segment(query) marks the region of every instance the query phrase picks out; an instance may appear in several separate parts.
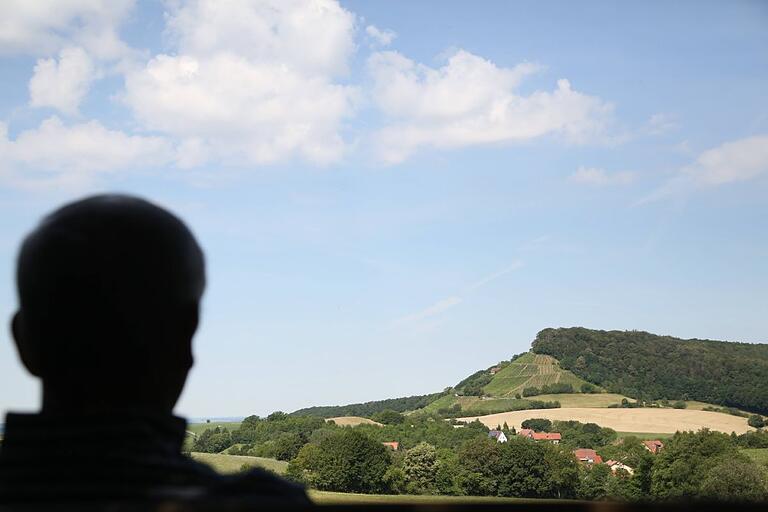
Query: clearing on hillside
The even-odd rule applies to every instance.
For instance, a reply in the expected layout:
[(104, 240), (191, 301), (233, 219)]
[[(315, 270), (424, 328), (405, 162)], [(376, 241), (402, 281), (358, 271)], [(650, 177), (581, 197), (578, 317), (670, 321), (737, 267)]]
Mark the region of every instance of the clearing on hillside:
[(483, 387), (483, 391), (489, 395), (497, 397), (513, 397), (517, 393), (522, 393), (523, 389), (531, 387), (541, 388), (546, 385), (557, 384), (571, 384), (575, 391), (579, 391), (582, 384), (587, 382), (570, 372), (561, 368), (557, 359), (547, 355), (534, 354), (530, 352), (517, 358), (497, 372), (488, 384)]
[(696, 431), (702, 428), (728, 433), (733, 432), (741, 434), (755, 429), (747, 425), (747, 419), (722, 413), (681, 409), (638, 408), (634, 409), (610, 408), (563, 408), (559, 409), (549, 409), (527, 410), (471, 417), (459, 418), (459, 421), (469, 422), (478, 419), (491, 429), (505, 422), (511, 427), (519, 428), (522, 421), (531, 418), (544, 418), (552, 420), (575, 420), (584, 423), (595, 423), (601, 426), (624, 432), (648, 432), (671, 433), (690, 430)]
[(355, 416), (342, 416), (338, 417), (327, 418), (326, 422), (334, 421), (338, 426), (357, 426), (363, 424), (382, 426), (384, 426), (380, 423), (367, 418)]
[(278, 460), (269, 458), (207, 453), (193, 452), (189, 455), (195, 460), (210, 466), (219, 473), (228, 474), (240, 472), (244, 465), (252, 467), (259, 467), (278, 474), (284, 474), (287, 470), (288, 462)]

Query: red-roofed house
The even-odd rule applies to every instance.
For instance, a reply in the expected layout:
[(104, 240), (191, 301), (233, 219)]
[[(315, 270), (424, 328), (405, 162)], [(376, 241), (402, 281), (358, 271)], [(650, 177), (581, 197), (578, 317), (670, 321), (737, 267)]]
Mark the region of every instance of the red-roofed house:
[(535, 432), (531, 429), (527, 429), (523, 428), (524, 429), (520, 429), (517, 433), (517, 435), (525, 437), (532, 439)]
[(621, 469), (625, 471), (632, 476), (634, 473), (634, 469), (626, 465), (619, 461), (612, 460), (608, 460), (605, 464), (610, 467), (611, 471), (615, 472)]
[(601, 456), (597, 454), (595, 450), (591, 449), (576, 449), (573, 453), (580, 462), (591, 464), (600, 464), (603, 462)]
[(397, 451), (399, 448), (399, 442), (383, 442), (382, 444), (387, 447), (393, 449), (391, 450)]
[(553, 442), (551, 443), (555, 444), (559, 444), (561, 437), (561, 433), (542, 433), (534, 432), (531, 438), (537, 441), (541, 440)]
[(649, 450), (652, 454), (656, 454), (660, 452), (664, 448), (664, 444), (659, 440), (647, 440), (642, 442), (647, 450)]

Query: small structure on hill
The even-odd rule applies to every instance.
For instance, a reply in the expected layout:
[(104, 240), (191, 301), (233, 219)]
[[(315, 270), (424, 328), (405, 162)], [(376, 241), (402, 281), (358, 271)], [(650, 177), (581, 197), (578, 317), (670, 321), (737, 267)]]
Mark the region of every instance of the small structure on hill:
[(649, 450), (653, 454), (657, 454), (663, 450), (664, 444), (659, 440), (647, 440), (642, 443), (648, 451)]
[(521, 428), (517, 433), (517, 435), (532, 439), (535, 432), (533, 429)]
[(502, 369), (498, 366), (493, 366), (495, 367), (490, 368), (489, 373), (490, 375), (494, 375)]
[(558, 444), (561, 440), (561, 434), (556, 432), (548, 433), (550, 432), (534, 432), (532, 438), (536, 441), (547, 441), (553, 444)]
[(503, 431), (497, 430), (490, 430), (488, 434), (489, 438), (494, 438), (497, 442), (502, 443), (504, 443), (508, 441), (507, 437), (506, 436)]
[(383, 442), (382, 444), (387, 447), (393, 450), (393, 451), (397, 451), (399, 448), (399, 442), (394, 441), (392, 442)]
[(604, 463), (610, 467), (611, 471), (615, 473), (619, 470), (624, 470), (630, 475), (634, 475), (634, 469), (630, 467), (619, 461), (609, 460)]
[(596, 451), (592, 449), (586, 449), (580, 448), (573, 451), (575, 456), (580, 462), (588, 464), (599, 464), (603, 463), (602, 457), (596, 453)]

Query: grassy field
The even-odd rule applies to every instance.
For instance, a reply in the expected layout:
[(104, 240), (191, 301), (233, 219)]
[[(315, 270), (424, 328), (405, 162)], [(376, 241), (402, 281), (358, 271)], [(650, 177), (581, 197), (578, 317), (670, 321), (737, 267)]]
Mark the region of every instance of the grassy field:
[(228, 455), (224, 454), (216, 454), (193, 452), (190, 456), (195, 460), (207, 464), (219, 473), (235, 473), (241, 470), (243, 465), (247, 465), (253, 467), (260, 467), (279, 474), (284, 474), (287, 469), (288, 463), (274, 459), (258, 457)]
[(188, 424), (187, 429), (188, 432), (192, 432), (198, 435), (207, 429), (213, 429), (217, 427), (224, 427), (231, 431), (240, 427), (241, 422), (212, 422), (210, 423), (192, 423)]
[(499, 371), (484, 388), (485, 392), (496, 397), (512, 397), (517, 393), (521, 393), (525, 387), (535, 387), (540, 388), (545, 385), (559, 383), (571, 384), (576, 391), (586, 382), (569, 371), (561, 369), (558, 361), (550, 356), (527, 353), (520, 357)]
[(380, 423), (367, 418), (355, 416), (343, 416), (341, 417), (335, 417), (326, 419), (326, 421), (333, 421), (339, 426), (355, 426), (363, 424), (375, 425), (380, 426), (384, 426)]
[(575, 420), (585, 423), (590, 422), (622, 432), (674, 433), (679, 430), (691, 430), (696, 431), (703, 428), (729, 433), (733, 431), (740, 434), (753, 429), (747, 425), (747, 419), (722, 413), (682, 409), (639, 408), (635, 409), (607, 408), (562, 408), (554, 409), (526, 410), (481, 416), (460, 418), (461, 421), (471, 421), (476, 418), (490, 428), (505, 422), (511, 427), (520, 428), (521, 421), (531, 418), (545, 418), (553, 420)]
[(422, 504), (426, 505), (472, 504), (484, 503), (493, 504), (516, 503), (535, 503), (539, 504), (554, 503), (566, 503), (566, 500), (550, 500), (515, 498), (489, 497), (443, 496), (415, 495), (386, 495), (342, 493), (310, 490), (309, 495), (314, 502), (323, 505), (374, 504)]
[(768, 448), (758, 448), (754, 449), (742, 449), (741, 452), (747, 455), (753, 460), (759, 464), (768, 465)]

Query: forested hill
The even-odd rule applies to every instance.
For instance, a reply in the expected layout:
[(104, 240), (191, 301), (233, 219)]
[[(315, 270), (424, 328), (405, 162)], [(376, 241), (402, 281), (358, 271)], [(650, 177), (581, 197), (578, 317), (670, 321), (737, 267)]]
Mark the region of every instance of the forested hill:
[(582, 328), (550, 329), (540, 331), (532, 345), (533, 352), (553, 356), (560, 361), (561, 366), (587, 381), (600, 385), (609, 391), (646, 399), (690, 399), (736, 407), (764, 414), (768, 413), (768, 344), (752, 344), (693, 339), (685, 340), (638, 331), (601, 331)]
[(360, 403), (338, 406), (318, 406), (301, 409), (293, 412), (292, 415), (318, 416), (325, 418), (344, 416), (359, 416), (368, 417), (376, 413), (386, 410), (392, 410), (398, 412), (403, 412), (422, 408), (444, 395), (444, 392), (425, 395), (420, 395)]

